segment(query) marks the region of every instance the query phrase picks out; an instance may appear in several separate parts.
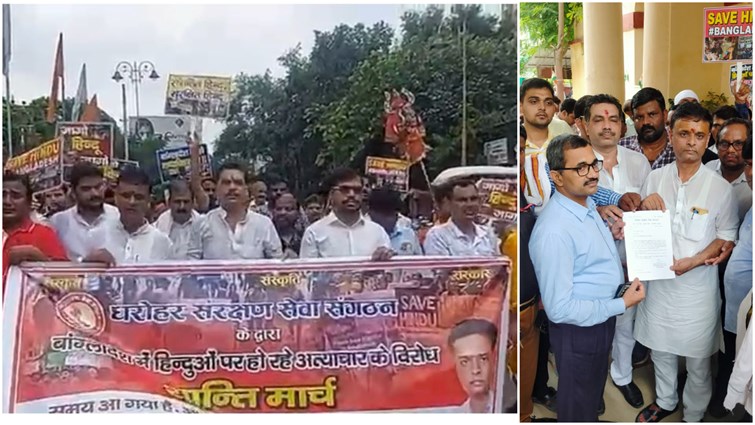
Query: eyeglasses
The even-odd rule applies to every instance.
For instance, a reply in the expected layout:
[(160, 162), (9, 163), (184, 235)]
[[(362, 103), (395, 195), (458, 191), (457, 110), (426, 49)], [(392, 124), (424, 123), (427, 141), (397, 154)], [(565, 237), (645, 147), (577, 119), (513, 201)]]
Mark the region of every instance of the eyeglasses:
[(603, 160), (596, 160), (591, 164), (584, 164), (577, 167), (572, 167), (556, 168), (552, 169), (555, 171), (568, 170), (572, 170), (577, 172), (578, 176), (584, 177), (588, 175), (590, 167), (596, 172), (602, 171), (603, 167)]
[(717, 143), (717, 147), (722, 150), (728, 150), (732, 146), (736, 149), (734, 150), (740, 151), (742, 150), (745, 143), (744, 141), (737, 141), (730, 143), (725, 141), (721, 141)]

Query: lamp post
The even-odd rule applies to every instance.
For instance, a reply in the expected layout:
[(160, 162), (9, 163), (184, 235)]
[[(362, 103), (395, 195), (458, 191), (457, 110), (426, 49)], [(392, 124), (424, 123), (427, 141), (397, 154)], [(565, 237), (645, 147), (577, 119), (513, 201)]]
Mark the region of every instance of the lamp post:
[[(139, 106), (139, 86), (144, 78), (148, 78), (154, 81), (159, 78), (154, 65), (151, 61), (132, 62), (122, 61), (116, 65), (112, 79), (119, 84), (124, 79), (124, 75), (130, 80), (134, 88), (136, 117), (138, 119), (140, 115)], [(125, 142), (125, 159), (129, 160), (129, 134), (126, 105), (126, 92), (125, 81), (122, 86), (123, 121)]]

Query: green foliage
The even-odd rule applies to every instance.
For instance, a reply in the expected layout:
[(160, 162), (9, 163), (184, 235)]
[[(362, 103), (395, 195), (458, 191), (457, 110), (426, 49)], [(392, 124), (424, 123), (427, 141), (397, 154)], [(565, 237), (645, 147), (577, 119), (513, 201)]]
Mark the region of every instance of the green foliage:
[(514, 141), (516, 134), (516, 123), (504, 123), (501, 114), (516, 103), (516, 23), (512, 20), (498, 22), (496, 18), (483, 15), (479, 6), (456, 6), (445, 19), (441, 8), (430, 7), (422, 13), (410, 12), (403, 16), (401, 40), (393, 44), (393, 31), (383, 22), (370, 27), (340, 25), (329, 32), (316, 32), (313, 51), (305, 58), (297, 46), (278, 59), (287, 72), (283, 78), (274, 78), (269, 74), (251, 76), (243, 74), (236, 77), (236, 88), (225, 130), (216, 143), (216, 157), (241, 159), (250, 164), (259, 159), (269, 161), (261, 172), (286, 176), (291, 186), (299, 192), (310, 193), (328, 170), (345, 165), (362, 168), (365, 155), (383, 139), (383, 90), (406, 88), (415, 94), (417, 111), (424, 120), (427, 131), (427, 142), (432, 148), (428, 163), (431, 172), (458, 165), (460, 161), (462, 79), (461, 28), (464, 19), (467, 27), (468, 112), (468, 147), (470, 163), (481, 160), (482, 142), (505, 136)]
[[(522, 53), (527, 57), (531, 57), (540, 49), (555, 49), (558, 44), (558, 3), (520, 3), (520, 18), (519, 22), (521, 30), (527, 36), (522, 38)], [(564, 43), (567, 47), (574, 39), (574, 24), (582, 18), (582, 3), (566, 3), (564, 7)], [(524, 66), (528, 62), (521, 61)]]
[[(708, 91), (705, 99), (700, 102), (702, 106), (712, 113), (716, 111), (720, 107), (725, 105), (730, 104), (727, 96), (723, 93), (717, 93), (710, 91)], [(670, 100), (673, 102), (673, 99)]]

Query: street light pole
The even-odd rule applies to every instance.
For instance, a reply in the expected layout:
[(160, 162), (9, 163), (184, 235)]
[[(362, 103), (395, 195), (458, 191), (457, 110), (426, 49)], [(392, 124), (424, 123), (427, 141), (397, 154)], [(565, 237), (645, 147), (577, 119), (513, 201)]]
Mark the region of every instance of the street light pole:
[[(143, 61), (138, 63), (135, 61), (131, 63), (124, 61), (120, 61), (116, 66), (112, 79), (119, 83), (124, 79), (124, 73), (131, 82), (134, 88), (136, 117), (137, 121), (140, 115), (139, 86), (144, 78), (146, 77), (154, 81), (160, 78), (156, 71), (153, 63), (149, 61)], [(122, 85), (123, 119), (125, 142), (125, 159), (128, 159), (128, 145), (129, 129), (127, 123), (126, 99), (125, 81)]]
[(123, 123), (124, 133), (123, 131), (124, 139), (124, 159), (129, 161), (129, 138), (128, 136), (129, 130), (127, 118), (127, 106), (126, 91), (126, 87), (125, 83), (121, 83), (122, 95), (122, 103)]
[(462, 26), (462, 80), (462, 129), (462, 152), (461, 165), (466, 167), (467, 163), (467, 31), (466, 12), (463, 17)]

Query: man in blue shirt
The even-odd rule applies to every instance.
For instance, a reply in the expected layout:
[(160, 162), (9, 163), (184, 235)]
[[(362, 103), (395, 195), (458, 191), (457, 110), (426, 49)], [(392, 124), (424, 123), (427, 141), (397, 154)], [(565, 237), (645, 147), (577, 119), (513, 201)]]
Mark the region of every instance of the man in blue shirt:
[(551, 141), (546, 153), (548, 163), (551, 167), (550, 175), (558, 190), (545, 207), (535, 225), (529, 247), (543, 302), (549, 321), (551, 347), (556, 357), (556, 364), (559, 377), (557, 407), (559, 421), (574, 422), (596, 422), (608, 373), (608, 358), (611, 350), (615, 325), (615, 317), (645, 298), (644, 286), (636, 278), (621, 297), (616, 297), (618, 289), (623, 285), (624, 276), (619, 255), (610, 231), (598, 214), (595, 202), (589, 197), (597, 191), (599, 175), (602, 165), (587, 141), (576, 135), (562, 135)]
[(401, 200), (399, 194), (392, 190), (381, 188), (372, 190), (368, 203), (370, 213), (369, 214), (370, 219), (383, 227), (389, 236), (392, 250), (399, 256), (423, 255), (422, 250), (418, 237), (412, 228), (399, 222), (399, 214), (401, 207)]

